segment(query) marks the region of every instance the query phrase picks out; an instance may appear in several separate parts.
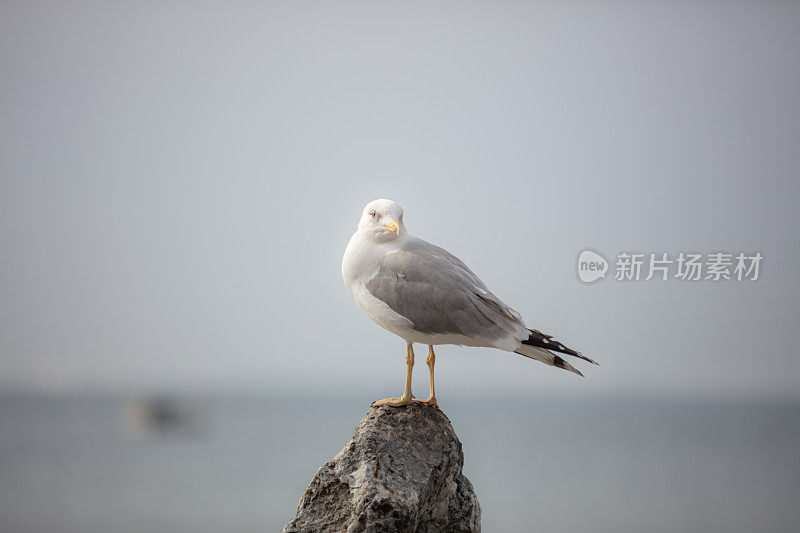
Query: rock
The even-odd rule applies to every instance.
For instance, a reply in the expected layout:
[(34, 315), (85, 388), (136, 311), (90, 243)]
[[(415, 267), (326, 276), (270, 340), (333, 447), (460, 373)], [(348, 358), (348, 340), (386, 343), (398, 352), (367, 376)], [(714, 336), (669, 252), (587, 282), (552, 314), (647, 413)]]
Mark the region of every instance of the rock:
[(481, 509), (470, 482), (462, 473), (463, 459), (462, 447), (448, 419), (439, 409), (415, 402), (409, 406), (397, 408), (386, 406), (371, 409), (358, 425), (352, 437), (330, 462), (321, 467), (301, 497), (296, 517), (284, 527), (283, 533), (316, 532), (399, 532), (422, 533), (445, 532), (480, 532)]

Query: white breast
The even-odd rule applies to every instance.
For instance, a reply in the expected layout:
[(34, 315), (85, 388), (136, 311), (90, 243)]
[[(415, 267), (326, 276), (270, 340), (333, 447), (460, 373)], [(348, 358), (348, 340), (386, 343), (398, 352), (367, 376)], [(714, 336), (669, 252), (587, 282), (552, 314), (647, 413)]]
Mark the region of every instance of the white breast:
[(356, 232), (352, 237), (346, 249), (342, 264), (342, 273), (343, 279), (352, 296), (365, 313), (375, 322), (389, 331), (407, 339), (411, 330), (412, 322), (395, 312), (386, 304), (372, 295), (366, 288), (366, 283), (377, 273), (384, 255), (393, 251), (396, 247), (396, 242), (382, 243), (367, 242), (367, 238)]

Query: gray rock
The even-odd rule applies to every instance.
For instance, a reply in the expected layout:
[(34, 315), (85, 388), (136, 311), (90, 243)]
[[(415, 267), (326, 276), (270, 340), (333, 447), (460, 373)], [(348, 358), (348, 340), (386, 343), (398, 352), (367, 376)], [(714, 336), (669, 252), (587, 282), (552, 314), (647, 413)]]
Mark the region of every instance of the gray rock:
[(462, 473), (463, 459), (462, 447), (448, 419), (439, 409), (416, 402), (409, 406), (397, 408), (386, 406), (371, 409), (357, 427), (352, 437), (332, 460), (320, 468), (301, 498), (296, 517), (284, 527), (283, 533), (314, 532), (405, 532), (422, 533), (445, 532), (480, 532), (481, 509), (470, 482)]

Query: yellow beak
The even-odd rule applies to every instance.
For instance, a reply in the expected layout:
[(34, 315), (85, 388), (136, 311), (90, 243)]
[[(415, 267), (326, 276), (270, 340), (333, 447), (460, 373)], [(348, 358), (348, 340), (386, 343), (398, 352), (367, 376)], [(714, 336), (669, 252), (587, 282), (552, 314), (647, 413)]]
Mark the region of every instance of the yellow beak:
[(393, 219), (392, 218), (390, 224), (386, 224), (382, 225), (387, 229), (387, 231), (394, 233), (395, 235), (399, 235), (399, 232), (400, 228), (398, 222)]

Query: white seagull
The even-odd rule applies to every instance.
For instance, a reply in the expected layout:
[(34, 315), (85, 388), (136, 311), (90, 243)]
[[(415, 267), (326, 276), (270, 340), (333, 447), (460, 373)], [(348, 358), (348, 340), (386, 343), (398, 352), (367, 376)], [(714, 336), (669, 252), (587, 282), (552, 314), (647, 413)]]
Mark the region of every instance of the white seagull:
[(405, 390), (402, 397), (381, 399), (372, 405), (406, 406), (412, 402), (411, 381), (414, 358), (413, 343), (428, 344), (429, 350), (426, 362), (429, 368), (430, 397), (422, 403), (437, 406), (434, 384), (435, 345), (450, 344), (477, 347), (491, 347), (520, 354), (547, 364), (582, 375), (579, 371), (554, 352), (575, 356), (593, 364), (597, 363), (537, 330), (528, 328), (518, 313), (493, 294), (477, 276), (459, 259), (444, 249), (409, 234), (403, 222), (403, 210), (397, 203), (383, 198), (369, 203), (365, 206), (356, 231), (348, 243), (342, 263), (342, 277), (354, 299), (367, 315), (380, 326), (404, 339), (407, 345)]

